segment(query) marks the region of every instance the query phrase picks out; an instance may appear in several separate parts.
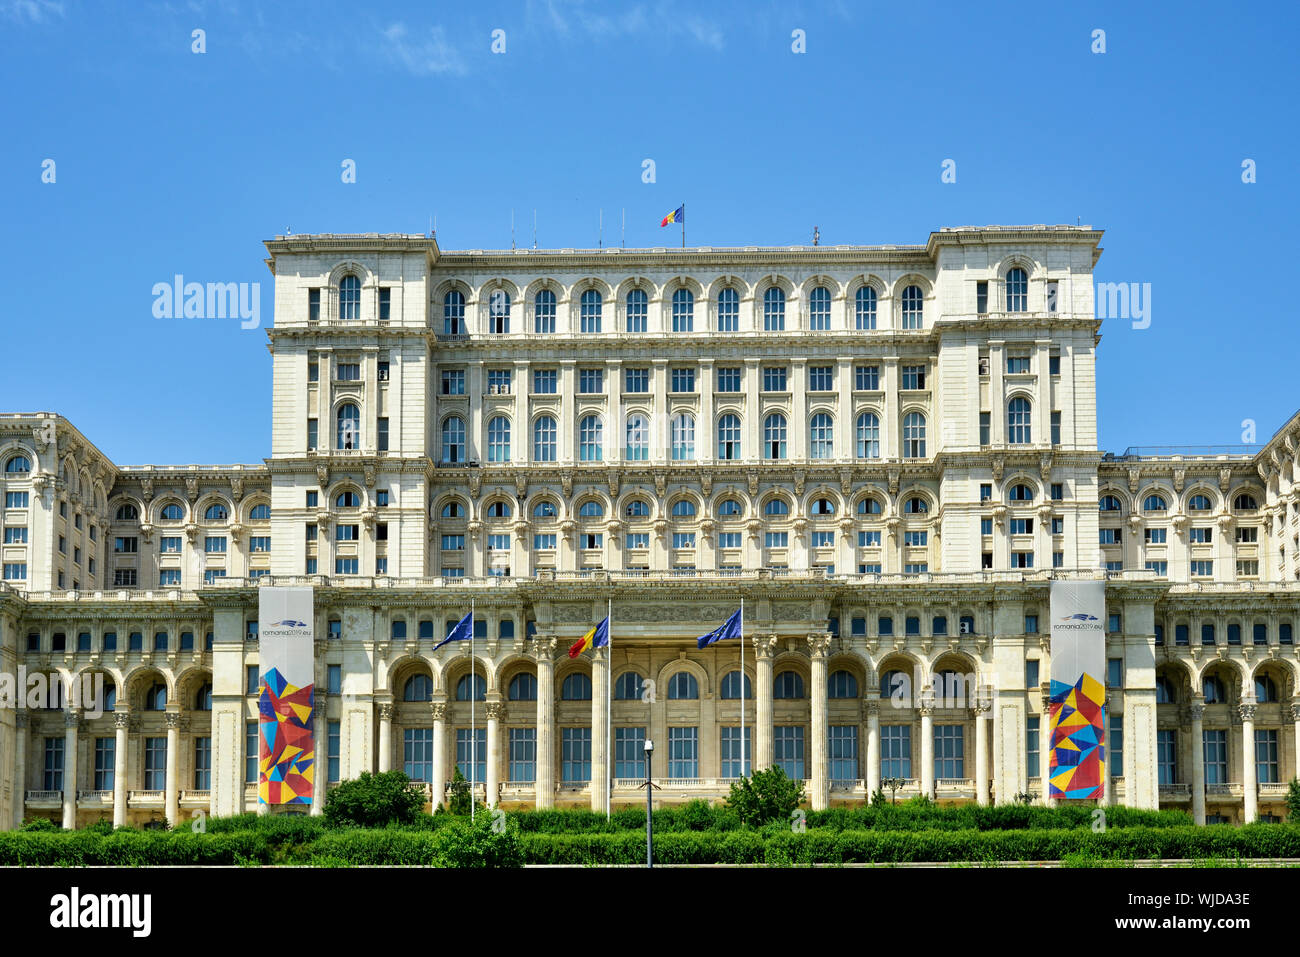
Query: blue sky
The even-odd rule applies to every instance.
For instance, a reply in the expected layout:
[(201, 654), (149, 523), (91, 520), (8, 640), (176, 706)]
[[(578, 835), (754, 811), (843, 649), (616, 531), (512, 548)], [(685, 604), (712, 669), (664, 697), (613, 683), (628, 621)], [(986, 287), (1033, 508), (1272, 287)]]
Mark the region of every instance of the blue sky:
[[(0, 0), (0, 75), (5, 89), (0, 248), (8, 271), (6, 342), (19, 345), (0, 380), (0, 411), (60, 411), (119, 464), (257, 462), (270, 453), (270, 362), (264, 330), (242, 330), (238, 321), (155, 319), (151, 287), (179, 273), (194, 281), (261, 282), (263, 324), (270, 324), (272, 283), (261, 241), (281, 232), (425, 231), (436, 213), (440, 243), (447, 249), (507, 247), (512, 206), (523, 245), (537, 209), (539, 246), (594, 246), (600, 209), (612, 244), (624, 209), (629, 247), (679, 241), (657, 222), (685, 199), (691, 245), (806, 244), (817, 224), (823, 243), (919, 243), (941, 225), (1084, 222), (1107, 230), (1097, 280), (1151, 283), (1151, 327), (1106, 321), (1098, 361), (1100, 446), (1240, 443), (1246, 418), (1264, 441), (1300, 404), (1291, 274), (1297, 259), (1297, 4), (1047, 4), (595, 2), (572, 0), (409, 4), (194, 2), (103, 4), (67, 0)], [(956, 160), (957, 182), (940, 182), (943, 160)], [(356, 183), (341, 183), (342, 160), (356, 161)], [(1255, 160), (1257, 183), (1242, 183), (1242, 160)], [(643, 159), (656, 161), (656, 183), (642, 183)], [(205, 30), (206, 53), (192, 53), (194, 29)], [(807, 52), (792, 53), (793, 30), (804, 30)], [(1092, 53), (1095, 29), (1105, 30), (1106, 52)], [(42, 183), (44, 160), (54, 159), (55, 183)], [(505, 31), (505, 53), (490, 50), (496, 29)]]

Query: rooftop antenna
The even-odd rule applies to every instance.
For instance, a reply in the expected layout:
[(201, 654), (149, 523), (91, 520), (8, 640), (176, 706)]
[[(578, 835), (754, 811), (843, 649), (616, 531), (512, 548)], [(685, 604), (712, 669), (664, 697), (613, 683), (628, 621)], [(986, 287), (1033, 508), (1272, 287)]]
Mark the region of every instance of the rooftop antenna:
[(819, 227), (815, 225), (813, 232), (813, 245), (818, 247), (820, 238)]
[(432, 218), (431, 234), (431, 238), (436, 239), (437, 219), (436, 213)]
[(599, 211), (598, 243), (598, 249), (603, 249), (603, 207)]
[(1081, 216), (1076, 216), (1077, 225), (1081, 225)]
[(626, 223), (625, 208), (622, 209), (622, 222), (621, 231), (620, 248), (625, 248), (625, 227)]
[(534, 212), (533, 237), (533, 250), (537, 250), (537, 211), (535, 207)]
[(515, 212), (512, 207), (511, 214), (511, 248), (513, 252), (516, 248), (515, 225)]

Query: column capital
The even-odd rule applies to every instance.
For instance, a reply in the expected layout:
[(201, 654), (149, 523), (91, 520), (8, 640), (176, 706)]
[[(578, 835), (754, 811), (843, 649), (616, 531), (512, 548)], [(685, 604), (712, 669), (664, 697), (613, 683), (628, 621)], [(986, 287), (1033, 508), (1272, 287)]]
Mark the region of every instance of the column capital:
[(543, 662), (552, 666), (557, 642), (553, 636), (539, 637), (534, 638), (533, 644), (535, 657), (539, 663)]
[(1293, 702), (1290, 707), (1292, 718), (1295, 722), (1300, 722), (1300, 702)]
[(864, 711), (868, 718), (875, 718), (879, 716), (880, 708), (880, 702), (877, 697), (876, 699), (864, 699), (863, 706)]
[(769, 660), (775, 655), (777, 639), (776, 635), (772, 634), (755, 634), (752, 639), (757, 657), (761, 660)]
[(179, 730), (181, 726), (181, 716), (179, 712), (171, 711), (165, 713), (165, 723), (169, 732), (173, 730)]
[(1201, 702), (1194, 701), (1188, 705), (1188, 714), (1191, 721), (1202, 721), (1206, 706)]
[(489, 702), (486, 706), (487, 717), (491, 720), (505, 720), (507, 713), (507, 708), (505, 702)]
[(381, 703), (378, 710), (381, 720), (387, 721), (391, 721), (395, 715), (396, 707), (391, 703)]
[(26, 728), (29, 723), (29, 718), (28, 711), (24, 708), (16, 709), (15, 718), (15, 723), (17, 728)]
[(69, 729), (74, 730), (78, 728), (81, 721), (82, 715), (81, 709), (75, 708), (67, 708), (64, 714), (65, 726)]
[(1245, 703), (1238, 706), (1238, 712), (1242, 721), (1253, 721), (1256, 714), (1257, 706), (1252, 703)]
[(807, 635), (807, 640), (810, 652), (810, 657), (815, 660), (824, 660), (829, 651), (832, 638), (830, 632), (814, 632)]
[(119, 710), (114, 713), (114, 725), (116, 729), (125, 729), (129, 728), (130, 716), (129, 712), (125, 710)]

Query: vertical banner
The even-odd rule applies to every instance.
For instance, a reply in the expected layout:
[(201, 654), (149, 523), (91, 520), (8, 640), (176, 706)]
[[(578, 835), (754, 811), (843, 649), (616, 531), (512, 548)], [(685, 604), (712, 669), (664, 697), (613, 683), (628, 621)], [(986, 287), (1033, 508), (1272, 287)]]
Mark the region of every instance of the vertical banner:
[(311, 804), (315, 766), (313, 727), (314, 679), (314, 605), (312, 587), (264, 587), (259, 588), (259, 657), (260, 661), (259, 734), (259, 802), (266, 805)]
[(1102, 799), (1106, 769), (1104, 746), (1105, 716), (1105, 582), (1052, 581), (1050, 595), (1051, 635), (1051, 669), (1049, 717), (1050, 737), (1049, 793), (1051, 798), (1078, 799)]

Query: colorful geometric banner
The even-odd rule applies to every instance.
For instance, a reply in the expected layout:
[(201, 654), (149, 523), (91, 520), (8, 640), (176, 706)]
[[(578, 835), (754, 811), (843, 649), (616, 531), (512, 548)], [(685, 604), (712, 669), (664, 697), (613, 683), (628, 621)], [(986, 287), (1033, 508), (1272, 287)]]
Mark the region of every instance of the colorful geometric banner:
[(314, 680), (314, 604), (312, 587), (264, 587), (259, 588), (259, 646), (260, 672), (259, 721), (259, 802), (265, 805), (312, 803), (315, 758), (313, 730)]
[(1050, 594), (1051, 635), (1051, 674), (1049, 716), (1050, 739), (1049, 796), (1060, 799), (1101, 799), (1104, 793), (1105, 755), (1105, 582), (1052, 582)]

